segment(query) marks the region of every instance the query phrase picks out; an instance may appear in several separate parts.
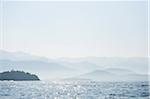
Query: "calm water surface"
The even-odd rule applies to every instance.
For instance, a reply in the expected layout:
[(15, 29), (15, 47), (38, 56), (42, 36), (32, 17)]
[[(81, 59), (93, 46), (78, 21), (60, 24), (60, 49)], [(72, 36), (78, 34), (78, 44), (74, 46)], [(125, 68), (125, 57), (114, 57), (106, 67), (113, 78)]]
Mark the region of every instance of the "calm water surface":
[(84, 80), (78, 81), (73, 81), (69, 80), (71, 81), (0, 81), (0, 99), (149, 99), (149, 95), (150, 95), (149, 91), (149, 87), (148, 82), (105, 82), (85, 81)]

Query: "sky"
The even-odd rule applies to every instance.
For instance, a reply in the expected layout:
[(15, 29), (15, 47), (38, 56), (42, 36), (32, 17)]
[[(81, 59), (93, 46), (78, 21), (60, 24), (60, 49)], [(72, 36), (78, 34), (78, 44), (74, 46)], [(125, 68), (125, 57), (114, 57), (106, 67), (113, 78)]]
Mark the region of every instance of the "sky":
[(147, 56), (148, 52), (148, 3), (145, 1), (132, 1), (124, 2), (126, 1), (118, 2), (120, 1), (94, 2), (64, 2), (44, 1), (46, 2), (38, 1), (31, 2), (21, 1), (23, 2), (15, 1), (4, 1), (2, 6), (0, 10), (1, 26), (1, 49), (9, 51), (21, 51), (51, 58), (66, 57), (86, 57), (90, 56), (103, 57), (142, 57)]

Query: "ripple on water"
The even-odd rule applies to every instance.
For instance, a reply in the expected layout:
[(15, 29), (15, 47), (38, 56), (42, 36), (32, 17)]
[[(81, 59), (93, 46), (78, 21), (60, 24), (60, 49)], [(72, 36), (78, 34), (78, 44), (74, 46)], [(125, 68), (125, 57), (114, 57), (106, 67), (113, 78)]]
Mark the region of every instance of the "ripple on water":
[(0, 81), (0, 99), (148, 99), (149, 95), (150, 95), (149, 91), (149, 87), (148, 82), (104, 82), (86, 81), (44, 81), (46, 82), (40, 81), (20, 81), (22, 82), (16, 81), (11, 82), (7, 81)]

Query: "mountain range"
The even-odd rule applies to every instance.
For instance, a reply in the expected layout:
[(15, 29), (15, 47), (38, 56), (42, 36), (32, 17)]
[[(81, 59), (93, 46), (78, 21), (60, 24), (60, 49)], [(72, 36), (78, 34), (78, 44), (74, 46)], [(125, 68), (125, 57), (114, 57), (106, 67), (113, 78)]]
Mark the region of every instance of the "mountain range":
[(89, 79), (97, 80), (106, 81), (104, 80), (111, 81), (119, 81), (121, 80), (126, 81), (133, 80), (131, 81), (138, 80), (147, 80), (148, 78), (148, 59), (145, 57), (92, 57), (72, 58), (64, 58), (50, 59), (42, 56), (38, 56), (22, 52), (10, 52), (2, 50), (0, 50), (0, 71), (17, 70), (24, 70), (32, 73), (33, 72), (40, 76), (40, 78), (47, 79), (57, 79), (70, 78)]
[(110, 68), (112, 69), (108, 68), (110, 69), (101, 70), (97, 70), (84, 74), (80, 75), (74, 78), (87, 79), (89, 79), (101, 81), (147, 81), (148, 79), (148, 75), (144, 74), (146, 75), (142, 74), (138, 74), (129, 70), (124, 69)]

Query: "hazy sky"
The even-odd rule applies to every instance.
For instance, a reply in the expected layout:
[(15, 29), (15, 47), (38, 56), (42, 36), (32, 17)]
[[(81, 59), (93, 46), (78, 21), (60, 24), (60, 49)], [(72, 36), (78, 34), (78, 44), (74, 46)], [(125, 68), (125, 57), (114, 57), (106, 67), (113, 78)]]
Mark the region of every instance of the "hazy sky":
[(32, 53), (38, 55), (46, 56), (51, 58), (60, 57), (75, 57), (98, 56), (105, 56), (134, 57), (147, 56), (148, 32), (148, 5), (146, 1), (130, 2), (68, 2), (19, 2), (15, 1), (11, 2), (3, 2), (3, 9), (1, 9), (0, 16), (3, 16), (3, 24), (1, 34), (3, 31), (3, 49), (10, 51), (22, 51)]

